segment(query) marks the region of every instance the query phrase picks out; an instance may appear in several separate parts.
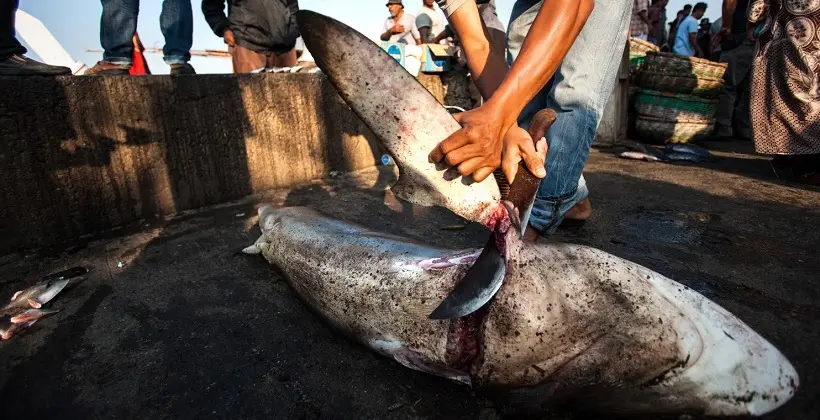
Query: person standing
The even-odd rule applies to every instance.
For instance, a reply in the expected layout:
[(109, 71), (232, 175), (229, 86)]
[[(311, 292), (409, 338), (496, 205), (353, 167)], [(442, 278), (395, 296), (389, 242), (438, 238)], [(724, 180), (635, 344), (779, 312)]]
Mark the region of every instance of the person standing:
[(630, 27), (630, 36), (647, 42), (650, 25), (648, 15), (648, 8), (649, 10), (648, 0), (633, 0), (633, 6)]
[[(630, 24), (633, 0), (594, 1), (590, 0), (517, 0), (513, 6), (507, 33), (507, 61), (500, 60), (491, 50), (474, 0), (436, 0), (464, 46), (470, 71), (486, 102), (474, 110), (456, 115), (462, 128), (440, 142), (429, 155), (433, 162), (443, 162), (477, 181), (483, 180), (500, 166), (508, 181), (513, 182), (519, 162), (523, 161), (530, 172), (542, 179), (531, 210), (524, 211), (520, 219), (529, 222), (529, 233), (551, 234), (566, 218), (579, 223), (590, 216), (589, 192), (582, 174), (603, 110), (614, 87)], [(545, 133), (539, 118), (548, 107), (557, 113), (556, 123)], [(533, 139), (526, 129), (541, 129)]]
[[(201, 6), (205, 18), (214, 33), (223, 39), (231, 54), (234, 73), (247, 73), (261, 68), (284, 67), (293, 67), (297, 65), (296, 43), (300, 35), (295, 16), (299, 9), (298, 0), (203, 0)], [(226, 3), (228, 8), (227, 17), (224, 11)]]
[(699, 29), (699, 21), (703, 16), (707, 8), (707, 3), (699, 2), (694, 7), (690, 16), (687, 16), (681, 23), (677, 31), (674, 43), (673, 52), (678, 55), (703, 57), (704, 53), (701, 49), (697, 41), (697, 36)]
[(817, 26), (820, 21), (820, 4), (796, 0), (752, 0), (748, 8), (748, 20), (759, 28), (756, 51), (753, 57), (751, 75), (751, 120), (755, 148), (758, 153), (776, 156), (770, 161), (775, 173), (779, 178), (820, 187), (820, 88), (820, 37), (817, 32)]
[(722, 27), (716, 38), (719, 42), (721, 47), (720, 62), (728, 63), (724, 76), (724, 84), (721, 91), (716, 116), (715, 128), (713, 133), (714, 137), (734, 137), (744, 139), (751, 139), (751, 124), (749, 119), (750, 87), (752, 61), (754, 56), (755, 40), (748, 30), (747, 23), (748, 0), (723, 0), (723, 8)]
[(445, 18), (441, 13), (434, 9), (434, 0), (423, 0), (423, 4), (416, 17), (416, 26), (419, 32), (422, 43), (427, 43), (431, 41), (444, 31), (445, 27)]
[(388, 0), (386, 5), (390, 13), (390, 17), (384, 20), (383, 32), (379, 38), (383, 41), (387, 41), (397, 43), (403, 43), (411, 45), (421, 44), (421, 37), (415, 23), (415, 16), (404, 11), (402, 0)]
[(677, 35), (677, 31), (680, 25), (686, 17), (690, 15), (692, 8), (691, 4), (686, 4), (683, 9), (678, 11), (675, 20), (669, 23), (670, 28), (669, 32), (668, 43), (671, 50), (674, 46)]
[[(133, 62), (134, 46), (132, 38), (136, 32), (140, 0), (101, 0), (103, 10), (101, 18), (100, 35), (101, 46), (104, 50), (103, 59), (84, 73), (88, 75), (127, 75)], [(191, 0), (163, 0), (160, 18), (160, 25), (165, 41), (163, 49), (163, 60), (170, 66), (171, 75), (195, 74), (194, 68), (189, 64), (193, 33), (193, 17)]]
[(52, 66), (26, 57), (27, 50), (15, 37), (15, 17), (19, 4), (19, 0), (0, 0), (0, 75), (7, 76), (29, 76), (33, 75), (48, 76), (71, 74), (71, 69), (63, 66)]
[(650, 32), (647, 40), (657, 46), (662, 46), (666, 41), (666, 7), (668, 3), (668, 0), (654, 0), (648, 10), (647, 15), (649, 19), (650, 28)]

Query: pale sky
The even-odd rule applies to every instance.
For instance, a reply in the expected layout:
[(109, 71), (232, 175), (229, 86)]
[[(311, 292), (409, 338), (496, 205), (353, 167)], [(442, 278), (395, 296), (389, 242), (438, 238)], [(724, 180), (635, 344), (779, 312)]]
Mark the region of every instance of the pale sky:
[[(85, 49), (100, 49), (99, 34), (101, 7), (100, 0), (20, 0), (20, 8), (42, 21), (73, 58), (83, 62), (89, 67), (101, 59), (101, 53), (88, 53)], [(388, 14), (384, 0), (299, 0), (300, 9), (313, 10), (335, 18), (358, 30), (372, 39), (377, 39), (384, 21)], [(159, 17), (162, 0), (143, 0), (137, 29), (145, 46), (162, 48), (164, 41), (159, 26)], [(194, 15), (194, 40), (192, 50), (227, 49), (221, 39), (215, 36), (202, 15), (199, 0), (192, 0)], [(230, 59), (211, 57), (193, 57), (191, 63), (199, 73), (231, 73)], [(145, 54), (153, 74), (166, 74), (170, 70), (163, 62), (160, 54)], [(506, 27), (514, 0), (496, 0), (500, 18)], [(709, 0), (706, 16), (713, 21), (720, 16), (721, 0)], [(696, 1), (670, 0), (667, 10), (668, 19), (673, 19), (677, 10), (681, 9), (684, 4), (694, 4)], [(421, 0), (404, 0), (406, 11), (414, 14), (421, 6)], [(31, 54), (32, 58), (37, 58), (35, 54)]]

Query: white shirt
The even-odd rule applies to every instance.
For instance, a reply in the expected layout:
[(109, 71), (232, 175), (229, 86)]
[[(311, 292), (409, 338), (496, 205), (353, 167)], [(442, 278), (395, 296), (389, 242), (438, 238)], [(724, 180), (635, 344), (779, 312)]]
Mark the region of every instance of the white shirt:
[(421, 37), (415, 24), (415, 16), (408, 13), (404, 12), (397, 22), (394, 23), (394, 19), (390, 17), (386, 19), (383, 28), (383, 32), (386, 32), (396, 24), (400, 24), (404, 26), (404, 32), (399, 34), (392, 34), (388, 41), (396, 43), (404, 43), (412, 45), (416, 45), (415, 39), (421, 39)]
[(433, 23), (431, 29), (432, 36), (436, 36), (443, 32), (445, 28), (446, 23), (446, 19), (444, 15), (434, 9), (429, 8), (422, 6), (417, 15), (425, 14), (430, 17)]

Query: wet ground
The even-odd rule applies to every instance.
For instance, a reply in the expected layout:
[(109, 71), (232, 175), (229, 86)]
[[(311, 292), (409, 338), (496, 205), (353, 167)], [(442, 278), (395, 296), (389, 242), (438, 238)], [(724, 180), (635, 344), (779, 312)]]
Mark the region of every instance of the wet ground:
[[(384, 189), (392, 174), (371, 171), (297, 189), (283, 191), (144, 224), (58, 248), (0, 257), (0, 296), (6, 296), (48, 273), (81, 264), (93, 268), (86, 280), (59, 296), (50, 306), (63, 310), (0, 346), (0, 418), (44, 417), (61, 418), (131, 417), (150, 418), (451, 418), (493, 419), (503, 415), (460, 385), (403, 368), (341, 337), (318, 319), (291, 291), (279, 272), (260, 258), (237, 253), (258, 237), (253, 206), (260, 202), (309, 206), (382, 230), (454, 247), (481, 246), (485, 235), (481, 227), (445, 230), (460, 221), (444, 210), (414, 207), (393, 201)], [(820, 415), (820, 257), (820, 190), (776, 181), (765, 159), (747, 153), (749, 143), (711, 144), (723, 159), (715, 163), (693, 164), (647, 163), (616, 158), (621, 149), (593, 150), (586, 172), (595, 212), (585, 227), (565, 229), (550, 239), (588, 244), (640, 263), (690, 286), (732, 311), (773, 343), (796, 365), (803, 385), (794, 399), (767, 419), (817, 419)], [(548, 418), (565, 419), (601, 418), (560, 412)]]

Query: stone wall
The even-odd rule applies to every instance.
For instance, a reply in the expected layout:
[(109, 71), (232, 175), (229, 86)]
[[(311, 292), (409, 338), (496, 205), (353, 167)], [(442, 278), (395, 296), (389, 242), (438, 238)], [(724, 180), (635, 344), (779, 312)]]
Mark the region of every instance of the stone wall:
[(20, 78), (0, 77), (0, 201), (0, 254), (27, 247), (54, 244), (140, 220), (239, 198), (264, 190), (293, 186), (328, 175), (332, 171), (348, 171), (374, 165), (382, 153), (372, 134), (338, 96), (322, 74), (249, 74), (188, 76)]

